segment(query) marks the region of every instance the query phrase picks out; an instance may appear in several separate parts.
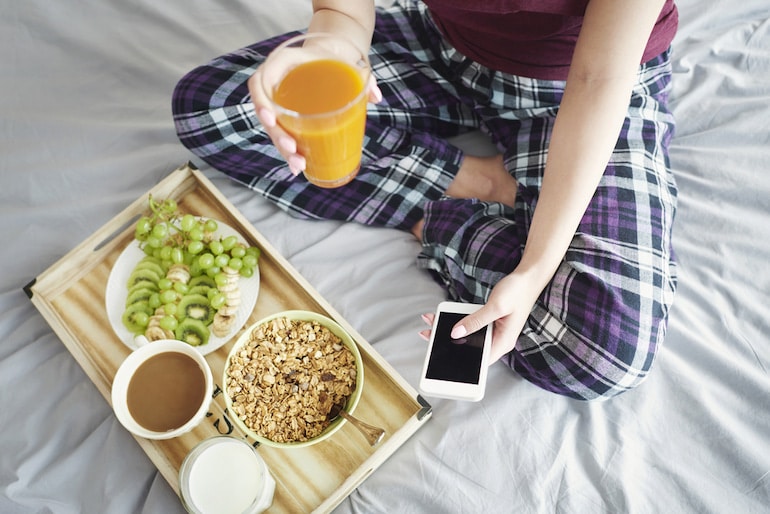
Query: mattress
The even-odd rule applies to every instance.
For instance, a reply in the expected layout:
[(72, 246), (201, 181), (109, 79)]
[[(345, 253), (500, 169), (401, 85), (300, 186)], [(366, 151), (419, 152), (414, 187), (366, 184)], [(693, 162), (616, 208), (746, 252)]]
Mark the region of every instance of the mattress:
[[(599, 512), (670, 513), (767, 512), (770, 501), (770, 178), (770, 15), (766, 0), (680, 0), (680, 28), (673, 45), (674, 76), (671, 103), (678, 125), (670, 156), (681, 194), (674, 233), (680, 280), (667, 337), (648, 380), (637, 389), (604, 403), (579, 402), (543, 392), (498, 362), (491, 367), (486, 397), (479, 403), (432, 399), (433, 417), (336, 508), (337, 513), (422, 512)], [(70, 0), (66, 2), (0, 0), (0, 210), (4, 236), (0, 255), (0, 513), (183, 513), (180, 501), (25, 294), (24, 286), (181, 164), (192, 158), (176, 139), (170, 112), (171, 89), (186, 71), (220, 54), (307, 24), (311, 3), (298, 0), (217, 2), (212, 0)], [(426, 345), (416, 334), (423, 327), (419, 314), (432, 311), (445, 294), (414, 261), (420, 247), (411, 235), (393, 230), (295, 219), (193, 158), (211, 181), (368, 342), (416, 389)], [(472, 137), (458, 143), (483, 152), (483, 141)]]

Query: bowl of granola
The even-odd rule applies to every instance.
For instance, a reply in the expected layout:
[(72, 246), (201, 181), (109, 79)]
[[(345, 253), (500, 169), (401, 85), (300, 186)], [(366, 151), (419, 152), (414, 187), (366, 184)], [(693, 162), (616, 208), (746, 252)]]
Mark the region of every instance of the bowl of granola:
[(226, 406), (234, 421), (243, 432), (265, 445), (286, 448), (308, 446), (328, 438), (342, 426), (344, 418), (330, 414), (335, 405), (340, 405), (351, 414), (360, 400), (364, 378), (363, 362), (357, 346), (349, 334), (338, 324), (326, 316), (310, 311), (293, 310), (276, 313), (249, 326), (237, 340), (226, 359), (223, 373), (224, 395)]

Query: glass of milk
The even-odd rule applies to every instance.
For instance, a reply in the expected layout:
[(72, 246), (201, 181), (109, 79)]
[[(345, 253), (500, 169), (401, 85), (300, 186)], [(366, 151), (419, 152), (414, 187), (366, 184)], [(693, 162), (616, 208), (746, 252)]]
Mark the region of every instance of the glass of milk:
[(181, 464), (179, 478), (182, 502), (187, 511), (194, 514), (204, 514), (215, 513), (219, 514), (240, 513), (256, 514), (264, 511), (272, 504), (275, 488), (275, 482), (264, 461), (254, 448), (244, 440), (228, 436), (216, 436), (204, 440), (192, 449)]

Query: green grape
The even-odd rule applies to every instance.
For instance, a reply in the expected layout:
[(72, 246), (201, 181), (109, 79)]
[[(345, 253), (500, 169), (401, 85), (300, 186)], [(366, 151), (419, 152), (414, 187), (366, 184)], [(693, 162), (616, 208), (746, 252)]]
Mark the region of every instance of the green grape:
[(161, 278), (158, 282), (158, 286), (161, 291), (169, 290), (173, 288), (173, 283), (170, 279), (163, 277), (165, 278)]
[(204, 228), (203, 230), (207, 233), (212, 233), (216, 231), (218, 227), (218, 225), (216, 221), (212, 219), (207, 219), (204, 224)]
[(218, 310), (225, 305), (226, 300), (226, 296), (220, 292), (214, 295), (210, 299), (210, 303), (211, 307)]
[(176, 201), (172, 198), (168, 198), (166, 199), (165, 199), (162, 205), (162, 209), (166, 211), (168, 213), (172, 214), (176, 212), (178, 206)]
[(209, 243), (209, 249), (213, 255), (217, 256), (223, 253), (224, 249), (224, 248), (221, 242), (219, 241), (214, 240)]
[(231, 257), (239, 258), (243, 258), (246, 254), (246, 248), (241, 245), (237, 245), (231, 249), (230, 253)]
[(149, 322), (149, 317), (147, 313), (139, 311), (134, 314), (133, 320), (136, 325), (140, 327), (146, 327)]
[(232, 235), (226, 237), (221, 241), (223, 245), (224, 250), (228, 252), (238, 243), (238, 239), (236, 235)]
[(146, 245), (142, 248), (144, 252), (144, 253), (149, 256), (153, 256), (155, 251), (156, 250), (148, 245)]
[(159, 258), (160, 257), (163, 261), (171, 260), (172, 247), (170, 246), (163, 246), (160, 250)]
[(258, 258), (255, 256), (251, 254), (246, 254), (242, 259), (244, 268), (255, 268), (258, 264)]
[(239, 272), (242, 277), (247, 278), (251, 278), (254, 274), (254, 268), (252, 267), (245, 266), (241, 268)]
[(183, 295), (189, 292), (189, 288), (187, 284), (180, 282), (175, 282), (173, 286), (173, 289), (181, 295)]
[(137, 222), (135, 226), (135, 234), (140, 235), (146, 235), (150, 233), (152, 229), (152, 224), (149, 218), (145, 216), (140, 218)]
[(146, 241), (146, 244), (152, 248), (161, 248), (161, 247), (163, 243), (161, 239), (154, 236), (155, 235), (149, 235)]
[(197, 220), (190, 214), (185, 214), (182, 218), (180, 222), (180, 227), (183, 232), (190, 232), (196, 225)]
[(189, 238), (194, 241), (202, 241), (204, 237), (204, 233), (202, 229), (201, 229), (197, 226), (193, 227), (188, 233)]
[(187, 247), (187, 251), (192, 255), (196, 255), (200, 253), (200, 252), (204, 250), (205, 246), (203, 242), (199, 240), (190, 241)]
[(220, 254), (215, 257), (215, 265), (221, 268), (227, 265), (228, 265), (230, 258), (225, 254)]
[(158, 293), (153, 293), (150, 297), (148, 301), (149, 307), (154, 310), (160, 307), (161, 303), (160, 298), (160, 294)]
[(163, 316), (159, 321), (159, 326), (165, 330), (174, 331), (178, 325), (178, 321), (175, 316), (166, 314), (168, 315)]
[(166, 315), (173, 316), (177, 313), (178, 307), (177, 303), (169, 302), (163, 305), (163, 309)]
[(213, 277), (218, 288), (219, 287), (220, 288), (225, 286), (228, 282), (228, 278), (226, 274), (222, 273), (218, 273)]
[(241, 259), (236, 257), (234, 257), (229, 260), (228, 266), (234, 270), (239, 271), (243, 267), (243, 263)]
[(183, 250), (179, 247), (174, 247), (171, 252), (171, 261), (176, 264), (181, 264), (184, 260), (184, 254)]
[(152, 236), (156, 237), (162, 240), (166, 238), (168, 234), (168, 228), (165, 223), (161, 223), (155, 225), (152, 230)]
[(202, 274), (203, 270), (200, 267), (198, 263), (197, 259), (193, 259), (191, 263), (189, 265), (189, 270), (192, 278), (193, 277), (198, 276)]
[(198, 264), (200, 268), (206, 270), (214, 265), (214, 256), (210, 253), (204, 253), (199, 256), (197, 260)]
[(207, 298), (208, 298), (210, 302), (212, 298), (218, 294), (220, 294), (220, 291), (217, 289), (213, 287), (207, 291)]
[(160, 296), (161, 303), (166, 304), (172, 304), (177, 301), (178, 297), (178, 293), (172, 289), (161, 291)]
[(250, 246), (246, 248), (246, 250), (247, 254), (252, 255), (253, 255), (258, 258), (260, 257), (261, 251), (258, 247)]

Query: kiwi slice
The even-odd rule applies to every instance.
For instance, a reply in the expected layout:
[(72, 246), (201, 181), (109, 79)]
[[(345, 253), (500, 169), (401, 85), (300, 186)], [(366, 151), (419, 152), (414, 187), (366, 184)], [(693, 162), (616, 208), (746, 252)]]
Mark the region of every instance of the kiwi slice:
[(129, 277), (127, 284), (127, 288), (130, 289), (139, 284), (145, 282), (153, 284), (157, 284), (162, 277), (154, 271), (149, 269), (134, 269)]
[(152, 271), (160, 277), (165, 276), (166, 272), (160, 260), (153, 257), (148, 256), (139, 261), (139, 263), (135, 266), (134, 271), (142, 269), (147, 269)]
[(152, 311), (147, 301), (138, 301), (128, 306), (125, 310), (121, 318), (123, 324), (131, 333), (136, 334), (143, 333), (148, 323), (150, 315), (152, 315)]
[(190, 288), (188, 291), (188, 295), (200, 295), (208, 297), (208, 293), (212, 288), (207, 285), (198, 285)]
[(176, 339), (183, 341), (192, 346), (198, 346), (207, 344), (210, 336), (210, 331), (204, 322), (200, 320), (191, 318), (185, 318), (180, 322), (175, 331), (175, 335)]
[(189, 280), (188, 285), (191, 289), (198, 286), (206, 286), (210, 288), (216, 287), (216, 283), (214, 279), (210, 276), (203, 274), (205, 275), (199, 275), (192, 278)]
[(201, 321), (207, 325), (212, 322), (216, 311), (210, 306), (210, 302), (206, 296), (199, 294), (186, 294), (180, 301), (177, 308), (177, 317), (182, 318), (188, 318)]
[(157, 287), (154, 289), (150, 287), (139, 287), (144, 283), (140, 283), (135, 286), (129, 293), (126, 300), (125, 306), (127, 307), (135, 303), (143, 301), (145, 302), (149, 302), (150, 298), (153, 294), (157, 292)]
[(128, 285), (128, 292), (130, 293), (137, 289), (151, 289), (154, 291), (160, 291), (160, 287), (158, 287), (158, 281), (154, 282), (151, 280), (136, 280), (133, 285)]

